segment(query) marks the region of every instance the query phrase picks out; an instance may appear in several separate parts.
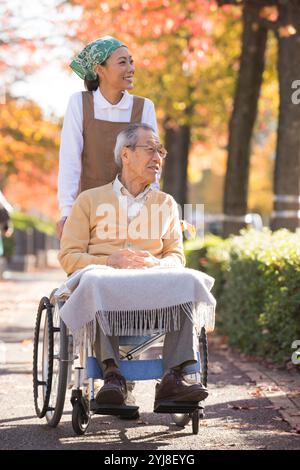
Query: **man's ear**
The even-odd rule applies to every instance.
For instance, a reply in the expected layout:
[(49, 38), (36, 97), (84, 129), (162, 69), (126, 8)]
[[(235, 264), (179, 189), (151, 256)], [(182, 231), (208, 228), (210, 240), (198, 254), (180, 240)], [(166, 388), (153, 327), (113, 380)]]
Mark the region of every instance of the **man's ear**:
[(123, 165), (128, 163), (128, 148), (124, 147), (123, 148), (121, 152), (121, 157)]

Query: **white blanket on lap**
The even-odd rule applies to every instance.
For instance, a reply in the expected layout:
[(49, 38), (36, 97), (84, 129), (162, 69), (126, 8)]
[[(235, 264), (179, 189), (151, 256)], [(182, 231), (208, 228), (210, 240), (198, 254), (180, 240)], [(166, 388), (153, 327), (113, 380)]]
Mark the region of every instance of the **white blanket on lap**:
[(115, 269), (107, 266), (91, 265), (86, 268), (78, 271), (68, 278), (64, 283), (54, 294), (57, 299), (66, 301), (60, 310), (61, 318), (71, 331), (77, 346), (82, 346), (86, 339), (94, 341), (96, 332), (96, 320), (106, 335), (146, 335), (156, 333), (163, 333), (180, 328), (180, 312), (182, 308), (194, 324), (199, 332), (203, 325), (209, 331), (214, 330), (216, 301), (210, 292), (215, 280), (203, 272), (187, 268), (164, 268), (158, 267), (146, 269)]

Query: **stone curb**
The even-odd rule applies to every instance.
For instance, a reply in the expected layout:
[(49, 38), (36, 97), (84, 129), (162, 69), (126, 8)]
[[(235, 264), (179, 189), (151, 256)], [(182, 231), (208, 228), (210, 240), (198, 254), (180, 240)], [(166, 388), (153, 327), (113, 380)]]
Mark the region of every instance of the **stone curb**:
[[(288, 397), (289, 390), (280, 384), (280, 373), (278, 373), (278, 379), (276, 380), (269, 375), (268, 371), (262, 370), (262, 366), (255, 363), (240, 360), (235, 356), (233, 352), (228, 349), (225, 350), (220, 348), (218, 353), (248, 376), (259, 395), (266, 397), (272, 404), (282, 417), (291, 427), (291, 431), (300, 434), (300, 393), (298, 399), (295, 400)], [(299, 377), (299, 393), (300, 391), (300, 375)]]

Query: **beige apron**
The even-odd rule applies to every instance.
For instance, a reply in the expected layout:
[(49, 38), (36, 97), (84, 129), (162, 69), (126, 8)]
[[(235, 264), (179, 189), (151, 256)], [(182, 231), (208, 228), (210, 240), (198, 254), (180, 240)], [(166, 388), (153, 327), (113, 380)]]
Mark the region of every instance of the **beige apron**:
[[(83, 134), (84, 144), (82, 154), (82, 169), (79, 192), (99, 186), (107, 184), (114, 179), (119, 171), (119, 169), (115, 163), (113, 153), (118, 133), (129, 125), (129, 122), (113, 122), (95, 119), (94, 114), (94, 107), (93, 92), (82, 92), (83, 106)], [(144, 98), (133, 95), (133, 104), (130, 123), (136, 123), (141, 122), (144, 103)]]

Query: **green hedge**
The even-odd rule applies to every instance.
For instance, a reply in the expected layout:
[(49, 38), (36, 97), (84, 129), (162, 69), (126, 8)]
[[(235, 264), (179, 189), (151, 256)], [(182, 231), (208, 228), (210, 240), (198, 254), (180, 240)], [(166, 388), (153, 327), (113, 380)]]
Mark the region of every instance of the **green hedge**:
[(206, 271), (217, 279), (213, 291), (218, 303), (216, 321), (218, 330), (227, 336), (231, 345), (237, 347), (245, 353), (263, 357), (275, 362), (282, 362), (289, 361), (293, 352), (291, 345), (293, 341), (300, 338), (300, 232), (292, 233), (286, 230), (281, 230), (273, 233), (268, 230), (260, 232), (252, 230), (241, 232), (241, 236), (236, 236), (225, 240), (214, 238), (215, 243), (210, 243), (210, 238), (192, 254), (187, 245), (187, 264), (195, 269), (198, 256), (198, 268)]
[(49, 235), (55, 235), (55, 227), (53, 223), (43, 221), (38, 218), (34, 216), (30, 216), (26, 214), (18, 212), (14, 212), (11, 218), (13, 225), (15, 229), (24, 230), (28, 228), (34, 228)]
[(224, 248), (228, 245), (228, 241), (225, 241), (220, 237), (210, 234), (205, 237), (203, 241), (199, 239), (186, 241), (184, 245), (185, 249), (186, 263), (187, 266), (194, 269), (199, 269), (209, 274), (215, 278), (214, 286), (212, 292), (215, 297), (219, 298), (223, 289), (224, 279), (224, 271), (226, 271), (228, 263), (228, 250)]
[[(19, 212), (13, 212), (11, 219), (14, 229), (25, 231), (29, 228), (34, 228), (41, 232), (43, 232), (49, 235), (55, 235), (55, 228), (54, 224), (47, 222), (41, 220), (36, 217), (32, 216)], [(13, 255), (14, 249), (14, 236), (13, 234), (10, 238), (3, 237), (4, 256), (9, 258)]]

